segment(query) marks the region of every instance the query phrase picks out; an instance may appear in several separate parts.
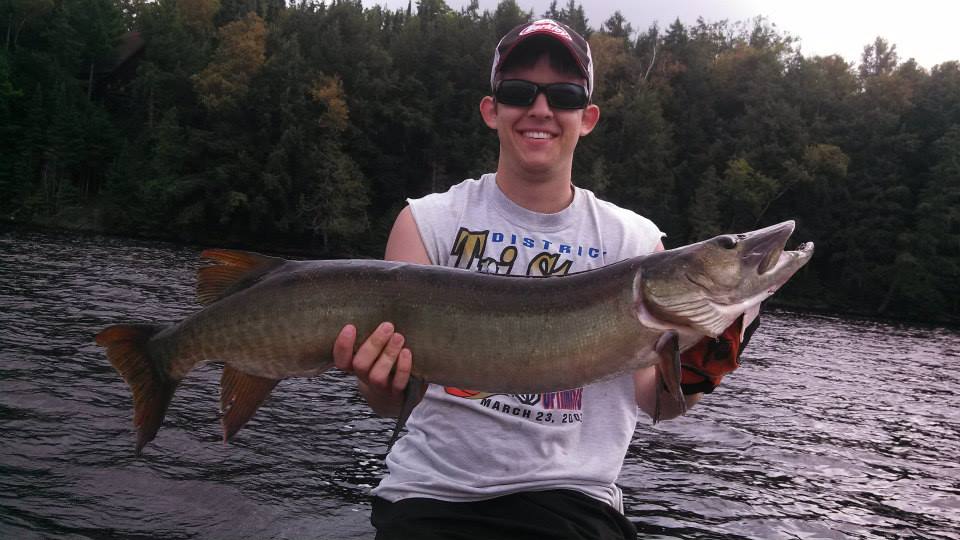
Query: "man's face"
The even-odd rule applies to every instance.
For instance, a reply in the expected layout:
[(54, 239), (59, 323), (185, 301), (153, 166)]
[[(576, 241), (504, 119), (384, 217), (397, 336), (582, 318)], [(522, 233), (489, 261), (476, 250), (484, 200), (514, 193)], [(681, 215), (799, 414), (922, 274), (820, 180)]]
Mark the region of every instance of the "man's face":
[[(481, 112), (487, 125), (497, 130), (500, 142), (500, 157), (498, 169), (506, 169), (512, 172), (540, 177), (549, 176), (555, 173), (569, 175), (572, 164), (573, 153), (580, 136), (588, 134), (595, 126), (599, 116), (598, 108), (591, 104), (586, 109), (570, 110), (550, 108), (544, 94), (540, 92), (532, 105), (525, 107), (512, 106), (494, 102), (493, 98), (487, 97), (481, 102)], [(540, 84), (567, 82), (585, 85), (585, 79), (560, 72), (550, 66), (549, 60), (543, 55), (533, 67), (513, 69), (502, 73), (500, 79), (521, 79)]]

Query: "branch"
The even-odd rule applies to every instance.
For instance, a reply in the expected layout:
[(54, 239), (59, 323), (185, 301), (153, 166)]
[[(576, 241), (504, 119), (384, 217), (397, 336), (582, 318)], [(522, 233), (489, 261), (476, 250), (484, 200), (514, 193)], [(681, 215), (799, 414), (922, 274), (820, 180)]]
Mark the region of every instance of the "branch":
[(653, 41), (653, 55), (649, 65), (642, 79), (644, 81), (646, 81), (648, 77), (650, 72), (655, 64), (657, 51), (657, 44), (658, 40), (656, 37)]

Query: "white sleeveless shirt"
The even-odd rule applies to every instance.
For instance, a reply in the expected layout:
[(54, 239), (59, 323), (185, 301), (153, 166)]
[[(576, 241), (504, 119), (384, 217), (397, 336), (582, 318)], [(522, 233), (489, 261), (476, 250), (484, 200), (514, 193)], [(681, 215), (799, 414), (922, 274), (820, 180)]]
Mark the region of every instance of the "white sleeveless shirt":
[[(633, 377), (628, 374), (575, 390), (529, 395), (489, 394), (431, 384), (407, 422), (407, 433), (396, 444), (386, 459), (389, 473), (372, 493), (391, 502), (410, 497), (426, 497), (449, 501), (474, 501), (526, 490), (574, 489), (619, 508), (621, 492), (615, 484), (638, 418)], [(432, 264), (500, 274), (548, 275), (583, 271), (654, 251), (663, 234), (650, 220), (596, 198), (592, 191), (576, 188), (572, 204), (556, 214), (538, 214), (514, 204), (499, 190), (492, 173), (475, 180), (466, 180), (445, 192), (407, 201)]]

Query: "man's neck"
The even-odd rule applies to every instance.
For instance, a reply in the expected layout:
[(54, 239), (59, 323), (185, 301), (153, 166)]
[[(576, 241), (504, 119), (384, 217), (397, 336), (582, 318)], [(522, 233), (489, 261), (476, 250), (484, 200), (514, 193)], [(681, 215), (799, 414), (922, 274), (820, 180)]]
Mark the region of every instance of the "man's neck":
[(527, 210), (547, 214), (557, 213), (569, 206), (573, 202), (574, 192), (570, 174), (560, 175), (553, 174), (542, 177), (533, 177), (529, 175), (517, 174), (502, 168), (498, 168), (496, 181), (498, 186), (508, 199)]

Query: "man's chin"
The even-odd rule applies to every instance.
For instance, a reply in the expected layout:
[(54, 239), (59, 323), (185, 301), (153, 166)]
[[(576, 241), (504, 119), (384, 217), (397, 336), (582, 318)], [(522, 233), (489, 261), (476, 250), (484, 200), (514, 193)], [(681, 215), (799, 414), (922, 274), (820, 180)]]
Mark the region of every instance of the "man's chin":
[(522, 152), (518, 157), (518, 161), (522, 168), (531, 172), (544, 172), (557, 169), (560, 163), (555, 152), (551, 152), (546, 149), (541, 149), (544, 151)]

